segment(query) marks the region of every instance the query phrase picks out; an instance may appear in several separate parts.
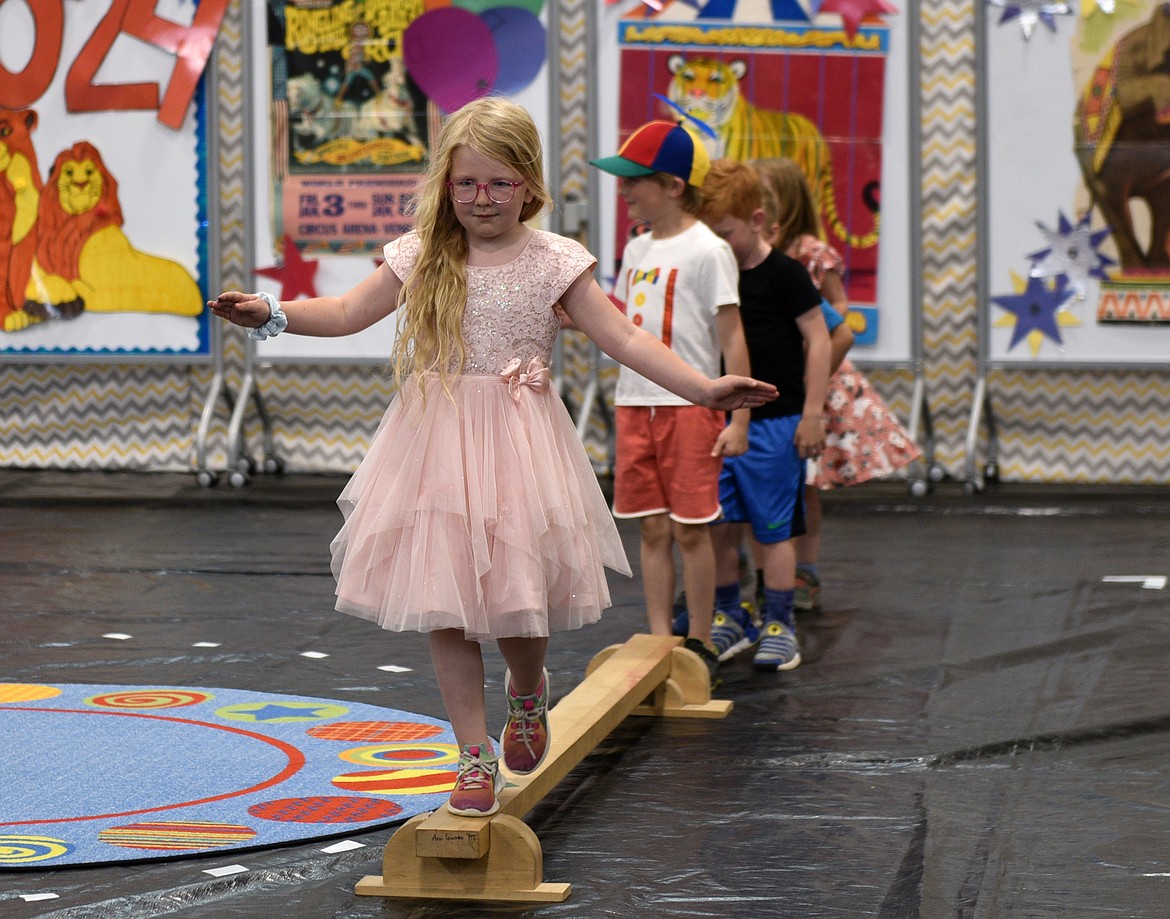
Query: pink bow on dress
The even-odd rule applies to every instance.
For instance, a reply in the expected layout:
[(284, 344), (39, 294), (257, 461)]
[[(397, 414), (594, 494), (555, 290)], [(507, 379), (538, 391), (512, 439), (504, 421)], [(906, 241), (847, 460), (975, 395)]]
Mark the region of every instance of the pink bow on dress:
[(519, 401), (522, 386), (529, 386), (538, 393), (542, 393), (547, 390), (550, 384), (550, 373), (548, 368), (544, 366), (538, 357), (534, 357), (530, 361), (526, 369), (521, 371), (521, 362), (519, 358), (514, 358), (500, 374), (502, 381), (508, 385), (510, 394), (515, 401)]

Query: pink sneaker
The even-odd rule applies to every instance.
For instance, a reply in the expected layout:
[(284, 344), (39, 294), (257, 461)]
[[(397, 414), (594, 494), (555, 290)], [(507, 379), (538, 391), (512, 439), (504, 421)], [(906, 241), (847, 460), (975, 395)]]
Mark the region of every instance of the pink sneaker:
[(547, 714), (548, 710), (549, 682), (548, 672), (544, 669), (541, 683), (537, 692), (531, 695), (517, 695), (512, 692), (510, 670), (506, 675), (506, 695), (508, 706), (508, 718), (501, 737), (504, 766), (513, 773), (522, 775), (531, 773), (539, 767), (547, 755), (549, 742)]
[(462, 750), (455, 785), (446, 807), (451, 813), (462, 816), (475, 817), (491, 816), (499, 810), (497, 795), (506, 785), (506, 781), (499, 771), (497, 758), (487, 749), (478, 745), (465, 745)]

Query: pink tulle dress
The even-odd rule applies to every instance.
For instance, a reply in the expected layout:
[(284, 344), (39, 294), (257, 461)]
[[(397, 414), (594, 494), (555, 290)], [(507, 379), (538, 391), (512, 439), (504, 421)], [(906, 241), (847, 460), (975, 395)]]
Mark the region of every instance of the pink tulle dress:
[[(866, 378), (846, 357), (830, 378), (824, 409), (826, 440), (824, 451), (817, 461), (808, 463), (807, 483), (823, 490), (853, 485), (888, 476), (919, 458), (921, 453), (908, 431)], [(806, 266), (815, 285), (820, 289), (827, 270), (843, 271), (843, 260), (835, 250), (814, 236), (802, 235), (789, 252)]]
[[(458, 628), (471, 640), (542, 636), (594, 622), (611, 602), (604, 567), (631, 575), (619, 534), (568, 412), (549, 383), (548, 364), (560, 325), (553, 306), (571, 283), (595, 261), (576, 241), (536, 230), (521, 255), (505, 266), (467, 267), (468, 299), (462, 328), (467, 351), (463, 374), (453, 379), (449, 398), (436, 375), (425, 378), (425, 398), (411, 379), (388, 407), (367, 454), (337, 501), (346, 521), (331, 545), (338, 609), (395, 631)], [(420, 245), (413, 232), (385, 246), (386, 262), (399, 278), (407, 278)]]

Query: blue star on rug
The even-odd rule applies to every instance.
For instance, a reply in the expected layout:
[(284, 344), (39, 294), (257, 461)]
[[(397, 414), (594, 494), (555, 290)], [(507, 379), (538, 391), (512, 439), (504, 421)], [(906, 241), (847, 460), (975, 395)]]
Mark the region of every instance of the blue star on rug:
[[(327, 708), (272, 704), (268, 704), (247, 713), (252, 721), (259, 722), (276, 721), (292, 718), (300, 720), (321, 718), (329, 714)], [(237, 717), (245, 713), (237, 709)]]
[[(991, 302), (1010, 313), (1014, 318), (1014, 327), (1008, 350), (1012, 349), (1022, 340), (1028, 337), (1035, 357), (1042, 337), (1047, 337), (1059, 345), (1063, 344), (1059, 327), (1063, 324), (1075, 324), (1075, 318), (1058, 317), (1058, 313), (1074, 293), (1069, 287), (1067, 276), (1059, 275), (1050, 289), (1042, 278), (1029, 277), (1022, 293), (992, 297)], [(1009, 316), (996, 325), (1013, 323)]]

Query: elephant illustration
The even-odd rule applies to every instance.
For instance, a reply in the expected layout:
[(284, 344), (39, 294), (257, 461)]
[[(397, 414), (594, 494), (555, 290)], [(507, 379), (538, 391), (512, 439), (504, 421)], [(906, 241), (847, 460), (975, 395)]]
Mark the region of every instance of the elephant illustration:
[[(1090, 196), (1111, 228), (1123, 272), (1145, 274), (1170, 272), (1170, 2), (1156, 3), (1150, 20), (1122, 36), (1101, 60), (1077, 104), (1074, 125), (1076, 152)], [(1149, 210), (1149, 235), (1145, 245), (1139, 238), (1145, 220), (1135, 220), (1134, 201), (1144, 201)]]

